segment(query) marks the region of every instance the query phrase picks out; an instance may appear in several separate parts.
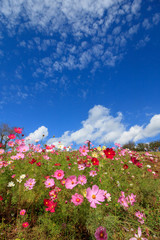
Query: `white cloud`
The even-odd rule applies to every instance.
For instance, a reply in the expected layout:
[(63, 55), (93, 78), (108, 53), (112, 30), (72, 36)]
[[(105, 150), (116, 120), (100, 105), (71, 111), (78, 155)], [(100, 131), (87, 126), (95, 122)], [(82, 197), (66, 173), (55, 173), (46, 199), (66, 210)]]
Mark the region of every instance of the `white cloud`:
[(31, 132), (27, 138), (30, 140), (26, 140), (26, 141), (27, 144), (32, 143), (30, 144), (35, 144), (35, 140), (39, 140), (39, 141), (47, 137), (48, 135), (48, 129), (46, 127), (42, 126), (40, 127), (32, 133)]
[(147, 36), (143, 39), (142, 39), (137, 43), (136, 48), (137, 49), (141, 48), (142, 47), (146, 46), (146, 45), (150, 40), (149, 36)]
[(159, 14), (157, 13), (156, 14), (155, 13), (153, 17), (152, 21), (153, 19), (153, 24), (157, 25), (160, 21), (160, 12)]
[(160, 135), (160, 114), (156, 115), (154, 115), (151, 119), (149, 124), (145, 127), (136, 125), (132, 127), (127, 131), (123, 132), (123, 133), (117, 141), (117, 142), (121, 142), (119, 143), (123, 144), (129, 141), (138, 141), (142, 139), (153, 137), (158, 135), (159, 133)]
[(63, 144), (67, 146), (74, 142), (77, 144), (84, 144), (85, 140), (89, 140), (98, 144), (106, 144), (110, 143), (117, 142), (121, 144), (124, 144), (130, 141), (138, 141), (147, 138), (157, 136), (160, 132), (160, 115), (155, 115), (151, 118), (150, 122), (146, 127), (137, 125), (133, 126), (128, 130), (126, 130), (126, 126), (122, 123), (123, 114), (119, 111), (115, 117), (110, 114), (110, 110), (100, 105), (96, 105), (91, 109), (89, 111), (87, 120), (82, 121), (82, 128), (74, 132), (66, 131), (61, 137), (57, 138), (52, 138), (47, 141), (47, 144), (51, 144), (58, 145), (59, 140)]
[(131, 10), (133, 14), (137, 14), (137, 13), (140, 9), (142, 0), (134, 0), (131, 7)]
[(143, 27), (148, 30), (148, 29), (152, 27), (152, 26), (149, 21), (148, 19), (144, 19), (143, 23), (142, 24)]
[[(143, 21), (143, 18), (139, 20), (142, 0), (68, 0), (13, 0), (0, 0), (0, 19), (4, 29), (8, 29), (8, 34), (12, 35), (16, 33), (18, 36), (26, 30), (36, 30), (36, 33), (43, 34), (43, 37), (36, 37), (25, 41), (21, 39), (20, 43), (16, 46), (23, 48), (28, 48), (32, 53), (33, 58), (31, 61), (31, 65), (34, 61), (35, 48), (44, 52), (48, 50), (47, 55), (43, 54), (36, 54), (36, 70), (33, 74), (34, 77), (38, 77), (41, 73), (46, 78), (53, 78), (56, 71), (61, 71), (66, 68), (70, 70), (77, 69), (81, 70), (88, 66), (91, 62), (91, 71), (95, 69), (95, 61), (97, 67), (102, 65), (113, 66), (121, 59), (126, 52), (125, 46), (127, 45), (127, 42), (131, 40), (132, 36), (138, 32), (140, 24), (139, 22)], [(159, 24), (159, 14), (157, 13), (152, 17), (155, 24)], [(144, 20), (143, 26), (147, 26)]]

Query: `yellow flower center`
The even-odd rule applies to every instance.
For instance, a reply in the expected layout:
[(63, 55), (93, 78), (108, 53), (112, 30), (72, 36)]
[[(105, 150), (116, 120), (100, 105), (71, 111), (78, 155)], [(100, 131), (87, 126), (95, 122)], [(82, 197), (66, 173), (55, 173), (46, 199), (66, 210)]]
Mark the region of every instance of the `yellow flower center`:
[(100, 234), (100, 237), (103, 237), (104, 235), (104, 233), (102, 231)]
[(97, 197), (94, 195), (92, 195), (92, 198), (95, 199)]

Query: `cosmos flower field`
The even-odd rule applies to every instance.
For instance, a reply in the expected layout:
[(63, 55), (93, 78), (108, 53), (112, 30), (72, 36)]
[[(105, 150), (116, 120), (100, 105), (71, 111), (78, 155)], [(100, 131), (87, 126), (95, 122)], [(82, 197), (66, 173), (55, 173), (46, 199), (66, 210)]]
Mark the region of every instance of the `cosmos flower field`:
[[(81, 240), (85, 239), (89, 240), (124, 239), (122, 240), (155, 239), (160, 239), (160, 182), (159, 178), (160, 160), (160, 154), (147, 152), (141, 153), (123, 149), (118, 143), (112, 148), (105, 146), (100, 146), (90, 149), (84, 144), (78, 150), (74, 150), (70, 147), (66, 147), (61, 145), (57, 148), (53, 145), (49, 146), (42, 146), (37, 143), (30, 145), (25, 145), (24, 139), (17, 139), (15, 135), (11, 133), (8, 145), (9, 149), (7, 152), (0, 146), (0, 239), (28, 240), (26, 239), (41, 240), (45, 239), (52, 240), (56, 239), (65, 240)], [(21, 134), (20, 129), (15, 129), (15, 132)]]

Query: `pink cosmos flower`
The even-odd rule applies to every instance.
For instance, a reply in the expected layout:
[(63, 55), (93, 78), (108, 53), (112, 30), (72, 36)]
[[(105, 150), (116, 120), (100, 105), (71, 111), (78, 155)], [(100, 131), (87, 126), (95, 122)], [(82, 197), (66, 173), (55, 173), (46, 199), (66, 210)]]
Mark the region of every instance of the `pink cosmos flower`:
[(0, 154), (2, 154), (6, 151), (4, 149), (0, 149)]
[(87, 188), (86, 192), (87, 191), (86, 197), (91, 204), (90, 205), (91, 207), (96, 208), (96, 204), (102, 204), (99, 202), (103, 202), (105, 201), (104, 190), (98, 189), (100, 188), (96, 185), (93, 185), (91, 190), (91, 188)]
[(82, 175), (81, 174), (78, 178), (78, 184), (84, 185), (85, 183), (86, 185), (87, 180), (86, 176)]
[(12, 147), (16, 144), (12, 141), (9, 141), (8, 144), (8, 146)]
[(96, 240), (107, 240), (108, 238), (108, 236), (105, 228), (101, 226), (97, 228), (95, 234), (95, 236)]
[(63, 179), (64, 175), (64, 171), (60, 169), (61, 170), (56, 170), (53, 176), (54, 177), (58, 180), (59, 180)]
[(72, 195), (71, 203), (72, 202), (76, 205), (74, 206), (81, 205), (83, 201), (83, 196), (81, 194), (75, 193), (76, 194)]
[(14, 160), (18, 159), (16, 155), (14, 155), (10, 157), (13, 161)]
[(33, 185), (34, 186), (36, 182), (35, 179), (29, 178), (31, 179), (28, 179), (24, 185), (24, 186), (30, 190), (33, 189)]
[(142, 225), (144, 223), (144, 219), (142, 218), (146, 218), (145, 214), (144, 214), (139, 211), (135, 213), (135, 216), (139, 218), (138, 220)]
[(22, 153), (23, 152), (27, 152), (29, 149), (28, 145), (27, 147), (24, 143), (20, 145), (16, 148), (17, 151)]
[(85, 168), (85, 164), (79, 164), (78, 167), (79, 170), (84, 170)]
[(45, 160), (49, 160), (51, 158), (49, 156), (45, 155), (43, 157)]
[(19, 145), (23, 142), (19, 139), (16, 139), (15, 142)]
[(104, 191), (104, 195), (107, 200), (111, 195), (110, 193), (107, 193), (107, 191)]
[(20, 215), (25, 215), (26, 211), (27, 210), (23, 209), (20, 211)]
[(16, 155), (17, 159), (24, 159), (24, 154), (22, 153), (17, 153)]
[(135, 195), (132, 193), (130, 193), (132, 194), (126, 197), (125, 196), (124, 192), (121, 191), (121, 195), (118, 200), (119, 203), (121, 203), (119, 204), (123, 206), (126, 211), (129, 206), (128, 204), (131, 204), (133, 207), (134, 203), (135, 201), (136, 203), (135, 197), (136, 199), (136, 195)]
[(91, 170), (89, 174), (89, 175), (93, 177), (97, 175), (97, 172), (92, 170)]
[(123, 206), (125, 210), (127, 210), (128, 206), (129, 208), (128, 203), (125, 197), (124, 196), (120, 196), (118, 200), (119, 203), (121, 203), (119, 204)]
[(53, 187), (55, 184), (54, 179), (48, 178), (44, 183), (47, 189), (48, 188)]
[(79, 148), (79, 152), (81, 153), (81, 156), (86, 156), (89, 151), (87, 146), (86, 148), (85, 144), (84, 146)]
[(70, 176), (70, 177), (66, 179), (65, 186), (67, 189), (73, 189), (77, 184), (77, 180), (76, 176), (72, 175), (74, 176)]
[(146, 238), (142, 238), (141, 236), (142, 234), (141, 229), (142, 228), (138, 227), (138, 234), (139, 235), (135, 234), (135, 237), (128, 239), (131, 240), (148, 240)]

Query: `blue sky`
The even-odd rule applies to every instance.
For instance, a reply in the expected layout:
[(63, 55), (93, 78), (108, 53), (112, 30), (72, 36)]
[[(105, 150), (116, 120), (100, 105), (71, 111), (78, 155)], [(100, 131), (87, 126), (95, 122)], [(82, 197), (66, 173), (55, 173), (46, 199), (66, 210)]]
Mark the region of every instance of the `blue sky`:
[[(156, 0), (66, 0), (17, 0), (13, 1), (0, 0), (0, 115), (1, 123), (7, 123), (11, 126), (23, 127), (26, 136), (30, 135), (32, 141), (39, 139), (44, 133), (49, 144), (60, 141), (68, 146), (73, 142), (81, 146), (87, 138), (97, 145), (101, 144), (110, 145), (115, 142), (123, 144), (129, 141), (142, 142), (152, 141), (160, 138), (160, 70), (159, 66), (160, 58), (160, 2)], [(54, 134), (55, 138), (51, 139)]]

